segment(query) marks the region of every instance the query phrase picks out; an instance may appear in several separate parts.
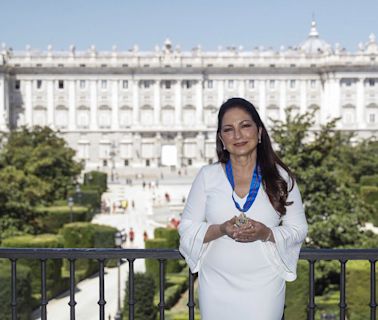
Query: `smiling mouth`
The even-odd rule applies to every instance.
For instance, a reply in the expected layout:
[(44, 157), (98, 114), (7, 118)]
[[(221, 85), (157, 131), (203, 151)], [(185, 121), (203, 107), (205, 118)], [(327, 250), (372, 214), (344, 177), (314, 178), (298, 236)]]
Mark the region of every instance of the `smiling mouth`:
[(234, 146), (238, 147), (241, 146), (245, 146), (243, 145), (247, 144), (247, 142), (244, 142), (240, 143), (234, 144)]

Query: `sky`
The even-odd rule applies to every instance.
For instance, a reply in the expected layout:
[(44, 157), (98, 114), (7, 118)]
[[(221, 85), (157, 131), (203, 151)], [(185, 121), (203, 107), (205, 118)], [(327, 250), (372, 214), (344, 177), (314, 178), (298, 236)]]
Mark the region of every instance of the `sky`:
[(282, 46), (296, 46), (306, 39), (310, 30), (312, 17), (315, 17), (320, 37), (332, 45), (339, 43), (349, 51), (356, 51), (360, 42), (366, 43), (370, 34), (378, 35), (378, 0), (229, 0), (101, 0), (0, 0), (0, 43), (4, 43), (15, 50), (24, 50), (27, 44), (33, 48), (45, 50), (50, 43), (55, 50), (67, 50), (72, 43), (78, 51), (87, 50), (93, 43), (99, 51), (111, 50), (112, 46), (116, 45), (119, 51), (125, 51), (137, 44), (141, 51), (153, 51), (156, 45), (162, 46), (166, 38), (170, 39), (174, 47), (178, 44), (182, 51), (189, 51), (198, 44), (206, 51), (217, 50), (219, 46), (224, 48), (228, 46), (243, 46), (244, 50), (251, 50), (257, 46), (272, 47), (277, 50)]

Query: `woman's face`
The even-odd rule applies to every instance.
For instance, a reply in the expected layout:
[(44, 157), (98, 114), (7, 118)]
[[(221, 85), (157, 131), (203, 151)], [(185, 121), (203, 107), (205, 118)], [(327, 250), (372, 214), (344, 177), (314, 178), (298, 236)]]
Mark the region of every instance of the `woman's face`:
[(220, 130), (220, 138), (227, 150), (232, 155), (238, 156), (249, 155), (256, 149), (261, 132), (252, 119), (249, 113), (240, 108), (236, 107), (230, 109), (224, 114)]

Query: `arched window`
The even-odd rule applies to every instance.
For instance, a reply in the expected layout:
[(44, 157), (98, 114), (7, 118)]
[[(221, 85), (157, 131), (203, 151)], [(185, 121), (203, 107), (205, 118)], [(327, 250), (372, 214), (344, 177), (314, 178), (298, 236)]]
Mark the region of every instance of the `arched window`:
[(131, 126), (132, 124), (132, 120), (133, 112), (131, 107), (126, 105), (125, 105), (121, 107), (119, 111), (119, 126), (122, 128), (126, 128)]
[(196, 111), (194, 106), (190, 105), (185, 105), (187, 106), (184, 106), (182, 115), (183, 119), (183, 124), (186, 126), (192, 126), (195, 124), (196, 118)]
[(33, 125), (38, 126), (46, 126), (47, 124), (47, 112), (46, 107), (38, 105), (39, 106), (35, 106), (33, 112)]
[(106, 105), (103, 105), (99, 107), (98, 114), (98, 122), (99, 128), (110, 128), (111, 126), (111, 109), (110, 107)]
[(215, 127), (217, 124), (217, 109), (215, 106), (209, 105), (204, 108), (204, 122), (206, 126), (211, 127)]
[(351, 125), (355, 123), (356, 121), (356, 108), (355, 106), (351, 104), (347, 104), (342, 107), (342, 112), (341, 117), (342, 115), (342, 121), (344, 125)]
[(153, 114), (153, 110), (152, 106), (148, 105), (145, 105), (141, 107), (140, 114), (140, 120), (142, 125), (152, 125), (153, 123), (154, 116)]
[(89, 128), (90, 120), (90, 111), (89, 107), (85, 106), (79, 106), (78, 110), (77, 111), (77, 117), (76, 119), (77, 127), (83, 129)]
[(175, 110), (173, 106), (168, 105), (161, 108), (161, 124), (167, 126), (174, 125), (175, 119)]
[(60, 129), (64, 129), (68, 127), (68, 109), (66, 106), (62, 105), (58, 105), (56, 108), (55, 113), (55, 123), (56, 127)]
[(366, 108), (366, 114), (365, 118), (368, 125), (376, 125), (378, 122), (378, 105), (375, 103), (370, 103)]

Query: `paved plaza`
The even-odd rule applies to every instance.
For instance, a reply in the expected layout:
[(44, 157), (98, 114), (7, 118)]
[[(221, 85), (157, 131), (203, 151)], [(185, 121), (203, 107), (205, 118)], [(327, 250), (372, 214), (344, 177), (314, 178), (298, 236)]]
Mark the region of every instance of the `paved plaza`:
[[(193, 177), (172, 177), (163, 181), (145, 180), (145, 188), (142, 179), (134, 181), (132, 185), (128, 185), (119, 183), (109, 184), (108, 192), (103, 194), (103, 199), (110, 206), (110, 213), (102, 213), (95, 216), (91, 222), (112, 226), (128, 232), (132, 227), (135, 232), (135, 238), (132, 244), (129, 237), (122, 247), (127, 248), (144, 248), (143, 232), (147, 231), (148, 237), (153, 237), (153, 230), (159, 226), (166, 226), (172, 217), (178, 218), (188, 194)], [(97, 303), (99, 299), (99, 279), (97, 275), (78, 283), (75, 298), (77, 302), (76, 309), (76, 320), (94, 320), (99, 318), (99, 308)], [(117, 268), (106, 268), (105, 283), (105, 311), (106, 319), (113, 319), (117, 309)], [(48, 319), (63, 320), (69, 319), (70, 310), (68, 305), (69, 299), (68, 292), (55, 299), (50, 300), (47, 306)], [(125, 287), (128, 275), (128, 264), (124, 263), (121, 267), (121, 297), (123, 302)], [(135, 272), (145, 272), (144, 260), (135, 260)], [(128, 205), (126, 210), (118, 207), (125, 199)], [(32, 319), (40, 319), (38, 312), (35, 312)], [(169, 197), (169, 203), (166, 199), (167, 193)], [(134, 208), (130, 205), (134, 201)]]

